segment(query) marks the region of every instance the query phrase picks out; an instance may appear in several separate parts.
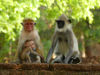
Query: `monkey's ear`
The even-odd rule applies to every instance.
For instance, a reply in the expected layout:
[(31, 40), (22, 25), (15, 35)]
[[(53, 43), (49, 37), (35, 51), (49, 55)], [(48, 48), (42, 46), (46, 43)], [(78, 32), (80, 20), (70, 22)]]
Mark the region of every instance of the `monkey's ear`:
[(59, 20), (54, 20), (57, 22), (59, 22)]
[(36, 25), (36, 23), (33, 24)]
[(23, 23), (20, 24), (23, 25)]
[(72, 23), (70, 19), (67, 21), (70, 23)]

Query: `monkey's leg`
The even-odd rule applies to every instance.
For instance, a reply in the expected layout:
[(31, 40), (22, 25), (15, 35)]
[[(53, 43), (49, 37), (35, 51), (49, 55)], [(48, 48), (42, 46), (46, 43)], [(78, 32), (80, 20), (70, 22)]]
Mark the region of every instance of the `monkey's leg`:
[(68, 62), (70, 64), (77, 64), (81, 63), (81, 59), (80, 55), (76, 52), (75, 51)]
[(62, 56), (64, 55), (61, 55), (57, 57), (51, 62), (54, 63), (63, 63), (63, 58), (66, 58)]
[(57, 39), (55, 39), (52, 44), (52, 47), (50, 49), (46, 58), (46, 62), (49, 63), (50, 63), (50, 61), (52, 57), (53, 51), (54, 53), (54, 48), (55, 48), (57, 43)]
[[(66, 56), (64, 62), (64, 63), (68, 64), (68, 63), (70, 59), (73, 55), (75, 56), (79, 56), (80, 53), (79, 52), (77, 39), (72, 29), (67, 30), (66, 32), (68, 43), (69, 50), (67, 54), (66, 52)], [(72, 59), (71, 60), (72, 62)]]
[(73, 56), (69, 59), (68, 64), (79, 64), (81, 62), (79, 57)]
[(27, 59), (28, 62), (31, 63), (32, 63), (32, 62), (29, 55), (26, 55)]
[(71, 51), (70, 49), (69, 51), (66, 55), (64, 62), (64, 63), (68, 64), (68, 62), (71, 57), (73, 53), (72, 49)]
[(78, 53), (76, 52), (72, 52), (68, 53), (64, 61), (64, 63), (69, 64), (77, 64), (81, 62), (81, 60)]
[(36, 63), (41, 63), (41, 59), (40, 56), (35, 57), (37, 58)]
[(61, 53), (57, 51), (55, 55), (56, 55), (56, 58), (51, 62), (54, 63), (63, 63), (65, 58), (65, 56), (61, 54)]

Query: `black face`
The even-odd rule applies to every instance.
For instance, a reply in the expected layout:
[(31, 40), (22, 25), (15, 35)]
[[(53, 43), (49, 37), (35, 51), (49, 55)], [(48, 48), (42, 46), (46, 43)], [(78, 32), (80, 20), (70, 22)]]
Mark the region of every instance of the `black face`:
[(58, 27), (59, 28), (63, 28), (65, 24), (65, 22), (61, 20), (56, 20)]

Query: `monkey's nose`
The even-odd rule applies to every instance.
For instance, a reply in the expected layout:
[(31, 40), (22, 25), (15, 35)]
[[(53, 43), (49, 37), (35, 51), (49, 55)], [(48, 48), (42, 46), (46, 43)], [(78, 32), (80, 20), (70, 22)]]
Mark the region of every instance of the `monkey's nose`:
[(63, 28), (64, 26), (64, 24), (58, 24), (58, 28)]

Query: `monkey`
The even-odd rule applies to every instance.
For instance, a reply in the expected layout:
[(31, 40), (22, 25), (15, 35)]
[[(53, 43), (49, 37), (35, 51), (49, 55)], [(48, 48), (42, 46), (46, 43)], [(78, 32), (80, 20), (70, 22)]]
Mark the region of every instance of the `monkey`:
[(39, 55), (36, 49), (36, 48), (35, 44), (33, 40), (26, 40), (24, 44), (20, 55), (21, 63), (41, 63), (42, 61), (40, 60), (44, 60), (41, 55)]
[(80, 52), (79, 52), (77, 39), (72, 29), (71, 20), (67, 18), (63, 13), (59, 18), (60, 19), (56, 20), (56, 24), (57, 22), (54, 34), (52, 40), (52, 44), (50, 49), (46, 58), (46, 62), (49, 63), (50, 63), (50, 61), (52, 58), (53, 57), (52, 54), (55, 55), (54, 61), (53, 59), (51, 63), (59, 63), (72, 64), (76, 64), (80, 63), (81, 59), (80, 61)]
[[(24, 49), (24, 50), (23, 49), (21, 54), (21, 58), (20, 59), (21, 59), (21, 63), (33, 63), (33, 62), (36, 62), (36, 63), (41, 63), (40, 57), (38, 56), (38, 54), (31, 49)], [(30, 54), (31, 54), (31, 57)], [(34, 58), (32, 59), (32, 58)], [(31, 59), (32, 59), (32, 60)], [(33, 60), (34, 59), (34, 60)]]
[(34, 28), (36, 24), (33, 19), (29, 18), (25, 18), (21, 24), (22, 24), (23, 28), (19, 37), (18, 45), (17, 49), (16, 56), (18, 59), (20, 63), (20, 59), (19, 59), (22, 48), (23, 45), (26, 40), (34, 40), (35, 43), (37, 48), (40, 55), (43, 56), (43, 48), (42, 44), (40, 40), (40, 37), (37, 30)]

